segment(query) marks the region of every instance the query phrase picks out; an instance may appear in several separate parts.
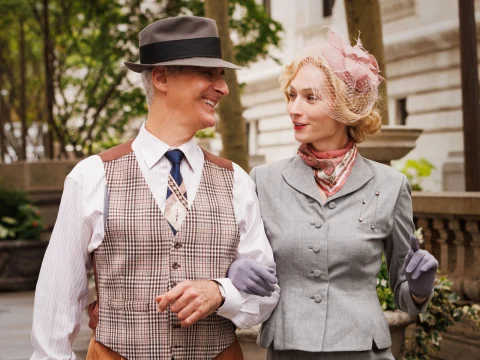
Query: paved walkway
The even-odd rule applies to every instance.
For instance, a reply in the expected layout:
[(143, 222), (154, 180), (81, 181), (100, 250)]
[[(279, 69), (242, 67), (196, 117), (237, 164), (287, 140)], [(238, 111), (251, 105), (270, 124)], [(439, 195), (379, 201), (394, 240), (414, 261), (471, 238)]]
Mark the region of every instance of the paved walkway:
[[(0, 292), (0, 360), (28, 360), (34, 351), (30, 340), (33, 314), (34, 294), (33, 290), (26, 292), (12, 292), (4, 293)], [(88, 316), (85, 311), (84, 314), (80, 332), (73, 345), (73, 350), (78, 360), (85, 360), (89, 341), (91, 336), (91, 331), (88, 325)], [(266, 355), (265, 349), (260, 349), (253, 340), (250, 342), (246, 341), (242, 342), (242, 349), (245, 360), (264, 360)]]
[[(0, 360), (25, 360), (29, 359), (33, 352), (33, 348), (30, 339), (33, 312), (34, 294), (33, 290), (28, 292), (12, 292), (4, 293), (0, 292)], [(88, 317), (85, 312), (82, 323), (81, 330), (73, 345), (73, 350), (79, 360), (85, 360), (89, 339), (90, 341), (91, 331), (88, 327)]]

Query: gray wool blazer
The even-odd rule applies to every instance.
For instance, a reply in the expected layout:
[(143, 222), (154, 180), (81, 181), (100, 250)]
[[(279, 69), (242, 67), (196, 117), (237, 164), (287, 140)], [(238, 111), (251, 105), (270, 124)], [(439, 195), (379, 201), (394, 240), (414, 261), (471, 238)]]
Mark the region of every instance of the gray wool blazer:
[(425, 311), (429, 301), (418, 308), (411, 297), (404, 273), (403, 262), (409, 248), (408, 238), (414, 231), (410, 186), (405, 176), (392, 168), (363, 158), (358, 154), (349, 177), (341, 190), (322, 203), (312, 170), (299, 156), (254, 168), (250, 174), (255, 182), (266, 233), (273, 249), (281, 294), (279, 303), (271, 316), (262, 326), (258, 344), (266, 348), (272, 345), (275, 350), (299, 350), (311, 352), (354, 351), (370, 350), (374, 341), (379, 350), (392, 346), (387, 322), (377, 297), (376, 283), (383, 252), (386, 257), (391, 286), (394, 292), (397, 307), (413, 315)]

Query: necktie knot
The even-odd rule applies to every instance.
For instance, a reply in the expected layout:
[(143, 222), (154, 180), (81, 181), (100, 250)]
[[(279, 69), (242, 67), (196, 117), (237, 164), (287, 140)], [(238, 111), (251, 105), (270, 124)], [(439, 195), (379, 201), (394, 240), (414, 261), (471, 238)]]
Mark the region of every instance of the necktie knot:
[(175, 149), (165, 153), (165, 155), (170, 162), (174, 165), (180, 164), (184, 156), (184, 154), (181, 150), (177, 149)]

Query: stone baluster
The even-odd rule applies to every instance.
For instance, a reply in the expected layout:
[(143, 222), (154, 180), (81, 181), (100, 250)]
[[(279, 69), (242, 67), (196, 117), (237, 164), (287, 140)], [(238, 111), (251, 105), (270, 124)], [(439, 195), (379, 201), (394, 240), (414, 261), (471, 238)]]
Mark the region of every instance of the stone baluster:
[(429, 225), (428, 218), (422, 216), (418, 218), (417, 225), (418, 228), (422, 228), (423, 239), (424, 241), (422, 245), (422, 248), (433, 254), (433, 236), (432, 231)]
[(467, 265), (467, 271), (465, 275), (464, 284), (464, 291), (466, 296), (471, 300), (476, 302), (480, 302), (480, 222), (476, 220), (467, 220), (466, 226), (466, 230), (472, 237), (471, 247), (473, 252), (473, 256), (469, 261)]
[(438, 231), (440, 237), (436, 240), (439, 245), (440, 249), (440, 256), (438, 257), (434, 254), (439, 261), (439, 269), (442, 274), (448, 274), (449, 270), (449, 264), (448, 239), (448, 233), (446, 228), (444, 219), (439, 219), (437, 218), (433, 220), (433, 228)]
[(460, 220), (449, 220), (449, 228), (454, 234), (453, 244), (454, 244), (456, 249), (456, 253), (454, 269), (451, 275), (449, 276), (452, 281), (452, 290), (456, 292), (459, 295), (463, 297), (463, 285), (465, 273), (465, 239), (464, 232), (460, 229)]

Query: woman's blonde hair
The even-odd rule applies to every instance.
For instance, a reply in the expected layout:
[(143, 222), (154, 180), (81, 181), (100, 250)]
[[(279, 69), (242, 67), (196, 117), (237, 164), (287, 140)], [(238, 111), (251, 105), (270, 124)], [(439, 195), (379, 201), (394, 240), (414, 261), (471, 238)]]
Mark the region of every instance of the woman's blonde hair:
[[(325, 77), (326, 84), (313, 84), (312, 89), (323, 87), (329, 91), (321, 91), (323, 97), (327, 99), (329, 104), (335, 108), (327, 114), (333, 118), (346, 124), (347, 128), (348, 134), (356, 143), (360, 143), (364, 141), (365, 135), (373, 135), (379, 132), (381, 127), (381, 117), (377, 105), (377, 101), (372, 104), (371, 98), (378, 95), (377, 93), (373, 94), (369, 92), (377, 89), (372, 89), (368, 92), (349, 89), (355, 92), (353, 101), (347, 92), (348, 88), (343, 80), (330, 70), (325, 60), (320, 56), (310, 53), (309, 56), (302, 55), (298, 56), (295, 60), (285, 66), (279, 80), (287, 101), (289, 101), (289, 93), (288, 88), (300, 69), (310, 66), (315, 66), (321, 69)], [(337, 98), (342, 101), (336, 101)]]

